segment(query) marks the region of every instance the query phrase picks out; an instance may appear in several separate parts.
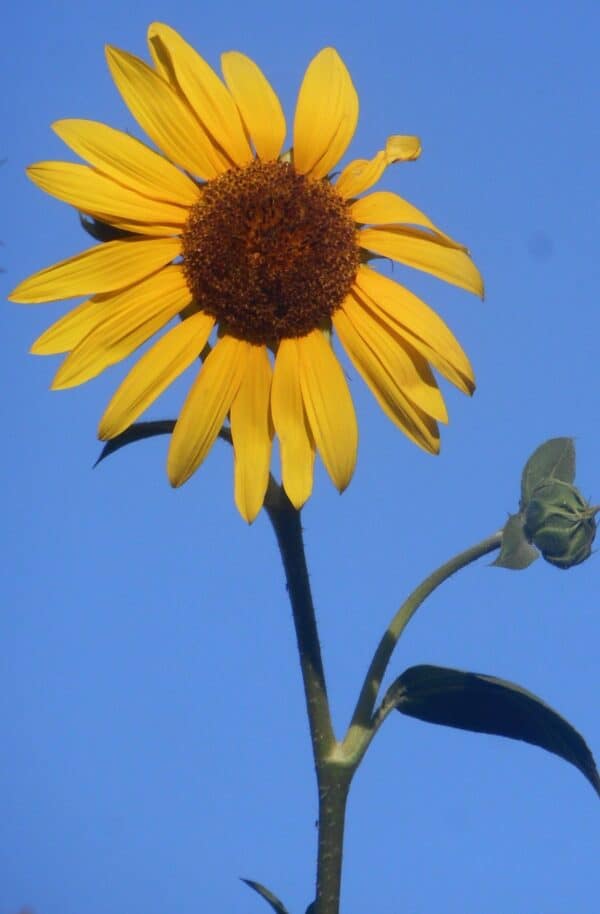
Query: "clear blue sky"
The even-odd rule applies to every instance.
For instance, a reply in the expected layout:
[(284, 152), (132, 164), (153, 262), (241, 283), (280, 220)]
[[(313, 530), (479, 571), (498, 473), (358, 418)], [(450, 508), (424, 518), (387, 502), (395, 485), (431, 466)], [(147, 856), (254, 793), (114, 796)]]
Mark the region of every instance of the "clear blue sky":
[[(576, 436), (580, 488), (600, 501), (598, 179), (600, 140), (597, 103), (599, 6), (592, 2), (388, 2), (304, 2), (124, 4), (109, 0), (62, 5), (34, 0), (10, 5), (3, 15), (2, 100), (0, 254), (3, 297), (25, 275), (88, 246), (72, 210), (37, 191), (23, 175), (26, 163), (64, 155), (49, 123), (73, 115), (133, 128), (103, 61), (104, 42), (145, 55), (145, 29), (155, 18), (173, 24), (216, 66), (221, 50), (242, 49), (262, 65), (291, 115), (303, 68), (322, 45), (336, 45), (351, 70), (362, 104), (352, 155), (369, 157), (391, 133), (419, 133), (425, 150), (420, 162), (391, 168), (381, 187), (401, 193), (469, 247), (487, 282), (486, 302), (407, 270), (401, 277), (445, 317), (473, 359), (479, 386), (472, 402), (445, 386), (451, 417), (439, 459), (423, 455), (386, 421), (356, 377), (352, 382), (361, 430), (359, 464), (351, 488), (340, 498), (319, 468), (313, 497), (304, 513), (307, 547), (336, 724), (345, 726), (373, 648), (403, 596), (444, 558), (494, 531), (516, 507), (520, 467), (532, 449), (548, 436)], [(96, 423), (125, 366), (71, 392), (49, 393), (55, 361), (26, 355), (31, 342), (66, 307), (5, 305), (1, 308), (2, 470), (0, 670), (0, 914), (14, 914), (26, 904), (38, 914), (259, 914), (268, 908), (236, 878), (248, 876), (269, 885), (295, 914), (303, 914), (313, 886), (315, 789), (293, 630), (274, 538), (264, 515), (248, 529), (233, 506), (231, 453), (220, 443), (190, 483), (173, 493), (165, 477), (166, 439), (131, 447), (94, 471)], [(598, 914), (600, 803), (582, 776), (563, 761), (523, 744), (436, 727), (396, 716), (386, 722), (355, 781), (350, 802), (342, 914)], [(597, 556), (567, 574), (539, 562), (523, 574), (476, 566), (438, 592), (412, 623), (392, 665), (393, 674), (422, 661), (484, 672), (521, 682), (570, 719), (600, 757), (598, 690), (600, 565)], [(155, 418), (175, 415), (185, 387), (179, 386), (152, 411)]]

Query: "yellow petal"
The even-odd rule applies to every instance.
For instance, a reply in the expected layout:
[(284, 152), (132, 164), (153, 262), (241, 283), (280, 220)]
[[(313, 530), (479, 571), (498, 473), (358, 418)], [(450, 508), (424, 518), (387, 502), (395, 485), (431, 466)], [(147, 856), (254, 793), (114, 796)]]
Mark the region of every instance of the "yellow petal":
[(225, 335), (217, 344), (208, 356), (190, 390), (172, 436), (168, 455), (167, 470), (171, 484), (176, 487), (181, 485), (195, 472), (207, 455), (219, 432), (236, 395), (245, 372), (250, 348), (250, 344)]
[(378, 317), (392, 322), (398, 332), (423, 354), (432, 365), (453, 383), (466, 393), (472, 393), (475, 387), (473, 370), (469, 360), (461, 346), (442, 319), (427, 305), (402, 285), (363, 265), (357, 272), (354, 291)]
[(425, 359), (408, 344), (391, 331), (389, 323), (377, 319), (373, 312), (367, 310), (357, 298), (351, 294), (345, 300), (342, 307), (344, 312), (367, 347), (373, 352), (375, 357), (405, 396), (431, 417), (442, 422), (448, 422), (448, 416), (444, 402), (434, 377)]
[(61, 389), (78, 385), (98, 375), (101, 371), (125, 358), (157, 332), (168, 324), (190, 302), (190, 294), (180, 266), (173, 265), (123, 291), (117, 292), (106, 303), (107, 317), (92, 330), (63, 362), (52, 384), (52, 389)]
[(241, 166), (249, 163), (254, 159), (237, 106), (227, 88), (208, 64), (175, 30), (161, 23), (153, 23), (148, 30), (149, 42), (155, 46), (159, 45), (169, 57), (173, 73), (182, 92), (196, 116), (208, 133), (234, 163)]
[(376, 225), (400, 223), (425, 227), (433, 232), (451, 246), (466, 251), (464, 246), (454, 241), (431, 222), (427, 216), (407, 201), (394, 193), (382, 191), (370, 194), (354, 202), (350, 208), (353, 219), (358, 223)]
[(419, 137), (412, 135), (395, 135), (388, 138), (385, 152), (389, 164), (399, 161), (414, 161), (420, 157), (422, 150), (421, 142)]
[(398, 161), (411, 161), (417, 158), (421, 152), (421, 143), (417, 136), (393, 136), (388, 138), (385, 150), (380, 150), (371, 160), (358, 159), (351, 162), (343, 169), (335, 185), (336, 189), (344, 199), (352, 198), (372, 187), (381, 177), (387, 166)]
[(299, 349), (298, 338), (283, 339), (278, 346), (275, 362), (271, 394), (271, 411), (274, 427), (280, 443), (282, 482), (287, 495), (296, 509), (300, 509), (312, 493), (315, 449), (315, 443), (307, 423), (300, 384)]
[(214, 148), (192, 112), (185, 102), (162, 77), (140, 59), (128, 53), (109, 46), (106, 51), (108, 64), (114, 81), (131, 113), (155, 144), (166, 154), (171, 161), (203, 179), (215, 178), (222, 170), (215, 163)]
[(385, 414), (416, 444), (431, 453), (437, 453), (439, 449), (439, 433), (436, 422), (416, 406), (405, 396), (402, 388), (379, 360), (378, 355), (368, 345), (345, 313), (345, 308), (341, 307), (333, 315), (333, 324), (351, 361), (375, 397)]
[(126, 430), (199, 355), (206, 343), (214, 325), (214, 318), (200, 312), (186, 319), (169, 331), (139, 359), (117, 390), (110, 402), (100, 422), (98, 435), (101, 440), (108, 440)]
[(201, 133), (210, 159), (211, 167), (217, 175), (225, 172), (231, 168), (233, 164), (231, 157), (218, 145), (214, 137), (210, 135), (198, 114), (191, 105), (178, 81), (174, 61), (169, 50), (160, 38), (154, 31), (155, 26), (151, 25), (148, 30), (148, 42), (149, 50), (157, 71), (168, 83), (184, 105), (194, 118)]
[(243, 518), (249, 523), (254, 520), (262, 507), (268, 483), (273, 432), (271, 423), (269, 406), (272, 372), (266, 347), (253, 345), (249, 349), (244, 377), (231, 406), (231, 429), (235, 459), (235, 502)]
[(181, 254), (181, 242), (178, 237), (146, 240), (134, 239), (119, 240), (101, 244), (38, 272), (22, 282), (13, 291), (8, 298), (12, 301), (30, 304), (69, 298), (88, 294), (110, 292), (130, 285), (153, 273)]
[(40, 162), (27, 168), (28, 177), (45, 192), (75, 207), (85, 213), (109, 223), (132, 221), (151, 227), (153, 234), (173, 234), (182, 228), (187, 219), (189, 209), (157, 200), (153, 200), (123, 186), (89, 166), (64, 162)]
[(343, 156), (354, 134), (358, 118), (358, 98), (347, 69), (337, 52), (332, 48), (324, 48), (309, 64), (301, 86), (297, 102), (294, 124), (294, 165), (297, 172), (308, 175), (315, 179), (325, 177)]
[(52, 325), (31, 345), (30, 352), (36, 355), (49, 355), (67, 352), (75, 348), (88, 333), (106, 316), (106, 296), (97, 296), (82, 303)]
[(352, 477), (356, 462), (358, 442), (358, 429), (352, 400), (342, 368), (323, 332), (318, 329), (298, 339), (301, 390), (309, 426), (324, 464), (334, 484), (340, 492), (346, 488)]
[(66, 119), (55, 122), (52, 126), (57, 135), (76, 153), (104, 174), (134, 190), (153, 199), (185, 207), (191, 206), (198, 201), (200, 194), (198, 186), (187, 176), (166, 159), (135, 138), (101, 123), (80, 119)]
[(246, 128), (253, 142), (258, 157), (266, 161), (277, 159), (286, 136), (286, 124), (284, 114), (279, 99), (259, 67), (249, 58), (238, 52), (233, 51), (225, 53), (221, 56), (221, 64), (226, 84), (237, 105)]
[(367, 228), (359, 232), (358, 243), (362, 248), (384, 257), (388, 257), (412, 267), (429, 273), (443, 280), (472, 292), (483, 298), (483, 281), (481, 275), (469, 256), (465, 251), (452, 248), (442, 242), (433, 239), (425, 233), (414, 229), (376, 228)]

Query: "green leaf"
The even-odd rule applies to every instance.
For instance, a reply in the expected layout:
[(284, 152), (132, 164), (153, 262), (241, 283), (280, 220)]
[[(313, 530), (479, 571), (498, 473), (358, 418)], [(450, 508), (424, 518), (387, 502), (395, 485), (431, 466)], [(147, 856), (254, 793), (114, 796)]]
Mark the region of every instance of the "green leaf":
[(79, 213), (79, 217), (81, 226), (88, 234), (96, 240), (104, 243), (105, 242), (122, 239), (126, 237), (131, 237), (132, 233), (126, 230), (122, 230), (94, 218)]
[(242, 881), (264, 898), (274, 911), (278, 914), (288, 914), (287, 910), (281, 901), (265, 887), (259, 883), (249, 879), (243, 878), (240, 880)]
[(523, 530), (524, 517), (520, 514), (510, 516), (503, 530), (501, 549), (498, 556), (492, 565), (515, 570), (521, 570), (526, 568), (539, 557), (539, 551), (528, 542)]
[(108, 456), (125, 446), (151, 437), (172, 433), (175, 426), (175, 420), (158, 420), (135, 423), (122, 433), (109, 441), (105, 444), (94, 466), (95, 467)]
[(557, 755), (573, 765), (584, 775), (600, 797), (600, 778), (591, 752), (581, 735), (563, 718), (536, 696), (516, 684), (486, 675), (427, 665), (410, 667), (391, 685), (383, 704), (391, 705), (403, 714), (429, 722), (471, 731), (499, 735), (530, 743)]
[(543, 481), (554, 479), (569, 483), (573, 483), (575, 476), (575, 450), (573, 439), (564, 437), (550, 439), (538, 447), (529, 458), (523, 470), (521, 482), (521, 510), (530, 499), (535, 488)]
[[(135, 423), (122, 433), (106, 443), (94, 465), (95, 467), (106, 458), (125, 446), (149, 438), (172, 433), (176, 424), (176, 420), (156, 420)], [(225, 426), (218, 432), (218, 437), (230, 444), (232, 443), (231, 430)]]

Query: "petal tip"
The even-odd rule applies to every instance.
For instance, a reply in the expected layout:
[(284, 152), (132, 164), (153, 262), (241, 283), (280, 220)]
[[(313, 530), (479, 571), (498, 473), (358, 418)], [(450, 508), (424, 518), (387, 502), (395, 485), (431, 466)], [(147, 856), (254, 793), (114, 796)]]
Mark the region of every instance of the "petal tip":
[(22, 303), (22, 298), (20, 292), (20, 290), (24, 283), (19, 283), (7, 296), (7, 300), (13, 303)]
[(260, 506), (250, 508), (249, 506), (236, 503), (236, 506), (241, 517), (246, 522), (248, 526), (252, 525), (259, 513), (262, 507), (262, 503)]
[(167, 473), (168, 479), (170, 484), (173, 489), (177, 489), (183, 484), (184, 480), (171, 468), (167, 465)]
[(302, 494), (295, 492), (289, 492), (284, 483), (283, 485), (284, 491), (292, 505), (298, 511), (300, 511), (310, 496), (310, 494)]
[(31, 345), (29, 349), (29, 354), (34, 355), (44, 355), (48, 354), (45, 349), (44, 345), (39, 345), (39, 339), (36, 339)]
[(118, 435), (121, 430), (115, 427), (115, 423), (108, 420), (106, 413), (100, 420), (97, 429), (97, 438), (103, 442), (109, 441)]
[[(182, 465), (181, 460), (176, 461), (172, 459), (171, 451), (170, 449), (167, 458), (167, 476), (170, 484), (173, 489), (178, 489), (190, 478), (191, 474), (186, 466)], [(173, 438), (171, 438), (171, 445), (172, 447)]]

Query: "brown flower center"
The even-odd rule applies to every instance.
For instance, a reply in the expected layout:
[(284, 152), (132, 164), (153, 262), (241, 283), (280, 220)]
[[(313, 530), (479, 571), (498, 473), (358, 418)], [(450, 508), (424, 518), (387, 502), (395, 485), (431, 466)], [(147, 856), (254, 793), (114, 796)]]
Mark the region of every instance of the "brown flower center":
[(243, 169), (229, 171), (203, 186), (201, 201), (193, 206), (183, 233), (183, 269), (196, 306), (214, 317), (231, 334), (255, 343), (275, 343), (282, 338), (301, 336), (326, 323), (347, 294), (354, 280), (359, 263), (359, 252), (355, 226), (346, 203), (327, 181), (312, 181), (296, 173), (290, 164), (282, 162), (255, 162)]

